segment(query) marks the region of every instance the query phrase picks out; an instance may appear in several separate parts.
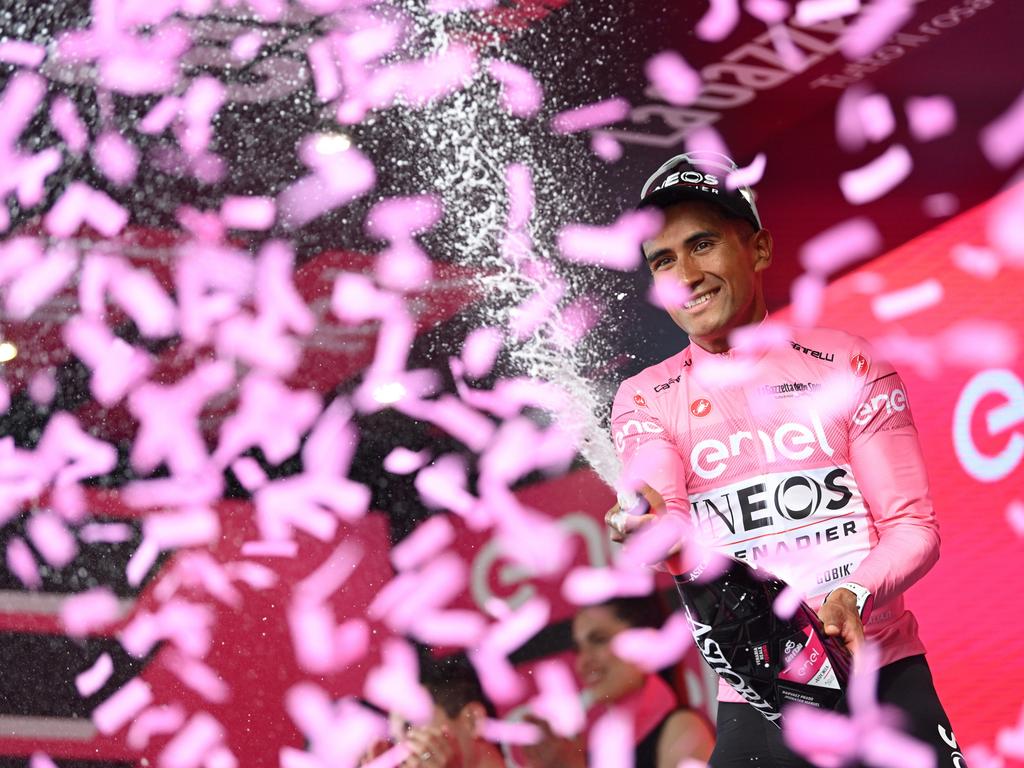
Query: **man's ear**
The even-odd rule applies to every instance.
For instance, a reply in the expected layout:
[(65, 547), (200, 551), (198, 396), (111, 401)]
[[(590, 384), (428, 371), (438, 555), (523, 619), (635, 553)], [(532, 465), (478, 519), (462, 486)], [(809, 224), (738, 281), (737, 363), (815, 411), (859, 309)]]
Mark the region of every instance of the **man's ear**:
[(769, 231), (765, 229), (761, 229), (752, 235), (755, 239), (754, 246), (754, 271), (758, 272), (762, 271), (770, 266), (772, 262), (773, 252), (773, 242), (772, 237)]

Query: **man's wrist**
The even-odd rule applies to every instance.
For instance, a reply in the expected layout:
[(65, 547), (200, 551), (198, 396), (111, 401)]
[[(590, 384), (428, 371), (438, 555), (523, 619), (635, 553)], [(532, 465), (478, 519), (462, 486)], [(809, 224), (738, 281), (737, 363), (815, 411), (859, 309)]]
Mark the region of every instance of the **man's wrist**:
[(842, 590), (853, 597), (853, 601), (852, 606), (856, 611), (861, 619), (862, 623), (866, 623), (870, 615), (873, 605), (873, 596), (870, 590), (863, 586), (854, 582), (844, 582), (836, 587), (826, 595), (826, 602), (835, 595), (837, 597), (841, 597), (835, 594)]

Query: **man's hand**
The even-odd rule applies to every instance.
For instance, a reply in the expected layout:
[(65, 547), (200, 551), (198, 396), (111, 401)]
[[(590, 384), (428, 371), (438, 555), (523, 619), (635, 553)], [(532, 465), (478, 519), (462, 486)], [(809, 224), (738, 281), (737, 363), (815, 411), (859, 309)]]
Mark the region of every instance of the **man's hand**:
[(856, 653), (865, 639), (863, 625), (857, 609), (857, 598), (851, 591), (841, 587), (832, 591), (818, 612), (818, 616), (824, 625), (825, 632), (827, 636), (839, 638), (851, 653)]
[(405, 742), (411, 751), (410, 756), (401, 764), (402, 768), (454, 768), (461, 762), (455, 759), (455, 746), (450, 735), (441, 728), (433, 727), (412, 728), (408, 730), (405, 736)]
[(624, 542), (632, 532), (657, 519), (657, 512), (664, 511), (664, 499), (650, 486), (644, 485), (640, 490), (651, 511), (642, 515), (630, 515), (626, 510), (622, 510), (617, 502), (605, 515), (605, 522), (610, 532), (611, 540), (618, 543)]

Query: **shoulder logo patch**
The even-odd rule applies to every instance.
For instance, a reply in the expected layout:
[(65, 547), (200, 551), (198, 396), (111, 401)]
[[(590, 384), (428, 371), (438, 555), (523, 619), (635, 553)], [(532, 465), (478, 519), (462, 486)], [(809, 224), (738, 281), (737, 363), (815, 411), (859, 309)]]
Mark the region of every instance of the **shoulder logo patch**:
[(636, 394), (633, 399), (635, 404), (640, 407), (646, 407), (646, 402), (644, 398), (641, 394)]
[(861, 354), (857, 354), (851, 358), (850, 363), (851, 370), (856, 377), (864, 377), (867, 373), (869, 364), (867, 358)]
[(703, 417), (711, 413), (712, 409), (712, 403), (707, 398), (699, 398), (691, 403), (690, 408), (691, 414), (696, 417)]

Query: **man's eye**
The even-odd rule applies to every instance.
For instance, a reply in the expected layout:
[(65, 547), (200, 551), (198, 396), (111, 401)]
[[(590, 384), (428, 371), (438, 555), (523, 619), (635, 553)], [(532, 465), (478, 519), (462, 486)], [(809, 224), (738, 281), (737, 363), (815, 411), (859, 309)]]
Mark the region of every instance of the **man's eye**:
[(706, 250), (712, 246), (711, 241), (703, 240), (696, 243), (694, 247), (694, 251), (700, 252), (698, 251)]
[(661, 257), (656, 259), (652, 266), (653, 266), (653, 269), (657, 270), (664, 266), (671, 264), (671, 257)]

